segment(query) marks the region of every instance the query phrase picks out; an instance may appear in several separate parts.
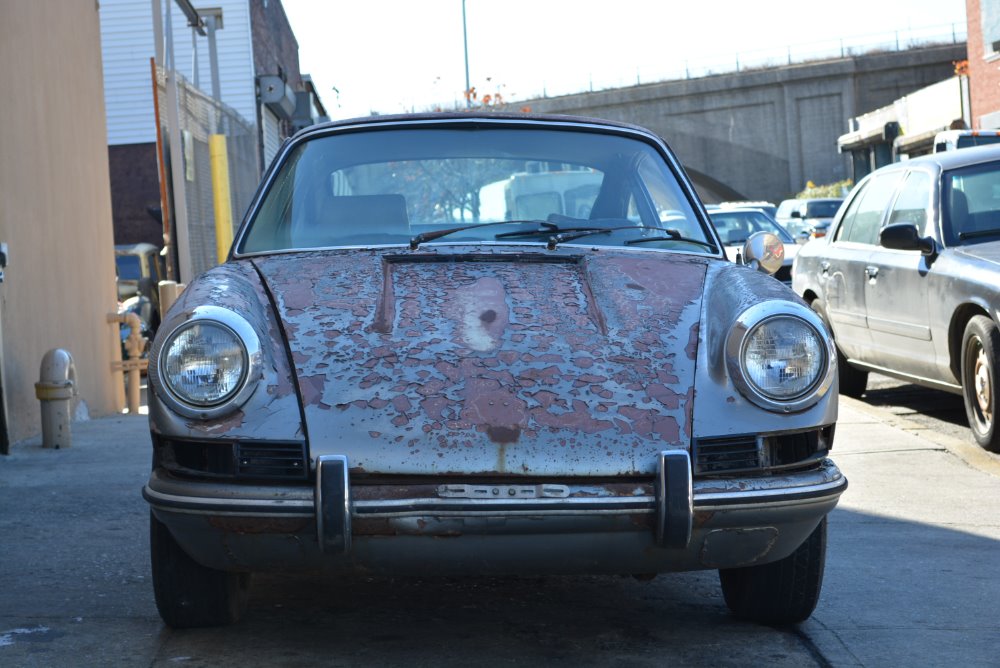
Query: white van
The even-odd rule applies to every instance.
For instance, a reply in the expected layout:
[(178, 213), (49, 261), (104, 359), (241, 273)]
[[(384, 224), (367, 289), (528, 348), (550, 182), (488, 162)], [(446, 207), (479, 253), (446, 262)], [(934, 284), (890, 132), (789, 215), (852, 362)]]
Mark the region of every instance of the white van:
[(1000, 131), (992, 130), (985, 131), (979, 130), (948, 130), (936, 133), (934, 143), (934, 153), (970, 147), (1000, 143)]

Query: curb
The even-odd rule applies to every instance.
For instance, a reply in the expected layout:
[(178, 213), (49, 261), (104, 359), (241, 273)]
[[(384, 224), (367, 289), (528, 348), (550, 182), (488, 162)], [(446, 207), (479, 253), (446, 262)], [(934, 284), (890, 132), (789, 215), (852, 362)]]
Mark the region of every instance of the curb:
[(879, 407), (872, 406), (862, 401), (841, 395), (838, 400), (847, 403), (853, 408), (890, 426), (898, 428), (944, 448), (953, 455), (962, 460), (969, 466), (988, 474), (1000, 477), (1000, 457), (987, 452), (976, 444), (941, 433), (901, 416)]

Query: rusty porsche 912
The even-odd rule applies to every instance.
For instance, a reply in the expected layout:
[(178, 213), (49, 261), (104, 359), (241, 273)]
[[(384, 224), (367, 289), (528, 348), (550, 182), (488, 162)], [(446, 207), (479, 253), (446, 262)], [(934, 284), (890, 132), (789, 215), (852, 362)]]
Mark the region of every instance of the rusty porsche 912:
[(525, 115), (430, 114), (343, 121), (305, 129), (284, 145), (244, 219), (227, 262), (195, 279), (164, 318), (150, 354), (150, 420), (155, 457), (144, 496), (151, 506), (151, 555), (155, 596), (162, 618), (174, 628), (232, 623), (244, 612), (253, 571), (401, 574), (636, 574), (717, 568), (726, 603), (737, 617), (768, 623), (793, 623), (809, 617), (819, 597), (826, 552), (826, 520), (848, 483), (829, 458), (837, 413), (836, 354), (821, 318), (768, 273), (781, 266), (781, 241), (762, 233), (746, 242), (740, 264), (731, 262), (681, 166), (661, 139), (638, 127), (593, 120)]

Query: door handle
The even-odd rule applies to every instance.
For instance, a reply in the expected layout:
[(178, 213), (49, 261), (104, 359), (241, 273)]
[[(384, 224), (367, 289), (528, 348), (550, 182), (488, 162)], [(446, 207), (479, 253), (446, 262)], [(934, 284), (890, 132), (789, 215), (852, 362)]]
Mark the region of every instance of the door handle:
[(831, 266), (830, 262), (826, 261), (821, 261), (820, 263), (820, 267), (821, 273), (827, 274)]
[(879, 267), (870, 265), (865, 267), (865, 273), (866, 277), (870, 280), (876, 279), (879, 271)]

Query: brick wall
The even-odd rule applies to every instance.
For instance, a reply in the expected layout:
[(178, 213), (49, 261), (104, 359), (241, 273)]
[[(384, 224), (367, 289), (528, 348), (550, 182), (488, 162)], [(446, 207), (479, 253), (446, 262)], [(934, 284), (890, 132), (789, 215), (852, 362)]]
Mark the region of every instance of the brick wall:
[(971, 115), (974, 129), (983, 129), (979, 122), (982, 116), (1000, 111), (1000, 58), (996, 57), (989, 61), (984, 59), (985, 48), (981, 20), (981, 7), (983, 2), (993, 2), (997, 0), (966, 0), (968, 28), (968, 48)]
[(255, 72), (258, 76), (279, 74), (279, 70), (284, 73), (286, 82), (295, 90), (302, 90), (298, 58), (298, 45), (287, 18), (280, 0), (251, 0), (251, 26)]

